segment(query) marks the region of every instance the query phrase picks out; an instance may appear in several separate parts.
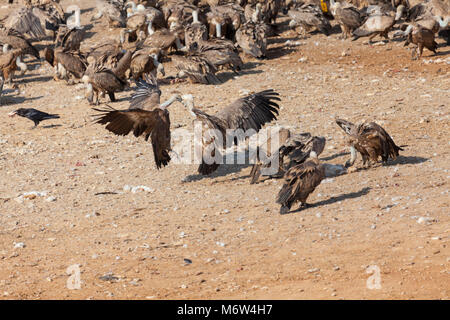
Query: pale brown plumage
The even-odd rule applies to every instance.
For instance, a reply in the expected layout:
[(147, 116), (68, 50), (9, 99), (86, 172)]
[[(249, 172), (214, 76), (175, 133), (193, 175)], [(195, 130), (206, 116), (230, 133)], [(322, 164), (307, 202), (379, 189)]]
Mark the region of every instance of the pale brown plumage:
[(284, 176), (285, 183), (279, 192), (276, 202), (281, 204), (280, 213), (283, 214), (288, 213), (294, 203), (300, 201), (303, 206), (307, 206), (306, 201), (310, 194), (312, 193), (325, 177), (325, 168), (319, 161), (316, 155), (305, 162), (294, 166), (289, 169)]
[(32, 55), (38, 59), (40, 59), (39, 52), (23, 35), (14, 29), (0, 28), (0, 44), (5, 45), (3, 44), (7, 44), (14, 49), (21, 49), (23, 54), (28, 54)]
[(159, 53), (158, 50), (148, 50), (144, 49), (138, 51), (133, 55), (130, 67), (130, 77), (136, 80), (141, 79), (145, 79), (145, 75), (152, 73), (156, 78), (156, 71), (159, 69), (164, 76), (164, 69), (156, 58)]
[(6, 19), (2, 22), (6, 28), (15, 30), (24, 35), (28, 35), (33, 38), (37, 38), (39, 39), (45, 36), (45, 32), (41, 24), (40, 20), (33, 12), (31, 8), (24, 7), (20, 7), (14, 11), (9, 14)]
[[(194, 107), (193, 97), (191, 95), (183, 96), (182, 102), (196, 119), (202, 122), (204, 130), (201, 143), (202, 145), (202, 162), (198, 168), (198, 172), (204, 175), (208, 175), (215, 171), (219, 166), (221, 161), (221, 149), (225, 149), (243, 140), (244, 136), (227, 137), (227, 131), (232, 130), (237, 134), (241, 129), (241, 133), (248, 134), (252, 134), (257, 132), (261, 129), (263, 125), (277, 118), (279, 110), (279, 105), (274, 101), (280, 101), (279, 94), (271, 89), (269, 89), (239, 99), (214, 115), (210, 115)], [(210, 163), (206, 159), (212, 157), (214, 161)], [(221, 137), (218, 137), (214, 134), (220, 132)], [(215, 132), (210, 130), (217, 130)], [(215, 161), (217, 158), (219, 162)]]
[(336, 119), (336, 123), (349, 135), (347, 142), (351, 149), (351, 159), (345, 163), (346, 167), (353, 166), (357, 156), (356, 151), (361, 154), (363, 161), (363, 165), (370, 164), (370, 162), (376, 163), (381, 156), (383, 163), (387, 163), (389, 159), (396, 159), (399, 155), (399, 151), (403, 150), (402, 148), (396, 145), (390, 135), (380, 126), (374, 122), (364, 122), (357, 125), (345, 120), (340, 119)]
[(260, 23), (247, 22), (243, 25), (242, 25), (236, 33), (236, 42), (243, 51), (248, 54), (256, 58), (262, 58), (266, 57), (267, 51), (267, 36), (266, 32), (267, 30), (264, 24)]
[(304, 5), (288, 11), (288, 14), (291, 19), (290, 26), (293, 27), (299, 26), (302, 28), (301, 32), (303, 36), (306, 36), (306, 33), (312, 30), (316, 29), (328, 36), (330, 33), (332, 28), (330, 23), (323, 13), (321, 9), (317, 5), (311, 4), (304, 4)]
[(356, 7), (349, 5), (345, 6), (340, 3), (333, 3), (332, 1), (331, 11), (334, 17), (339, 24), (342, 30), (344, 39), (347, 39), (348, 35), (349, 37), (353, 31), (361, 26), (365, 19), (365, 17)]
[(117, 135), (126, 135), (133, 131), (135, 137), (143, 136), (146, 142), (150, 137), (154, 154), (155, 163), (158, 169), (168, 164), (171, 159), (169, 153), (171, 149), (170, 120), (169, 113), (167, 108), (173, 101), (180, 100), (180, 96), (175, 96), (171, 98), (170, 103), (160, 104), (159, 98), (161, 93), (158, 87), (155, 79), (146, 78), (148, 82), (141, 81), (137, 83), (138, 87), (130, 102), (130, 108), (127, 110), (116, 110), (110, 107), (102, 109), (93, 109), (99, 112), (96, 116), (95, 123), (106, 124), (106, 129)]

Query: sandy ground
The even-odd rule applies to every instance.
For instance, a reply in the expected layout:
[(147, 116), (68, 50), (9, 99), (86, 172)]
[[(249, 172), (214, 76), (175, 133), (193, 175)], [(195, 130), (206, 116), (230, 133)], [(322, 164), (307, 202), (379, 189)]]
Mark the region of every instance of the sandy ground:
[[(91, 121), (92, 110), (84, 98), (84, 87), (54, 81), (49, 65), (28, 59), (31, 70), (18, 79), (19, 94), (7, 88), (0, 107), (3, 118), (0, 135), (0, 298), (5, 299), (450, 299), (449, 139), (450, 49), (439, 39), (438, 57), (426, 50), (422, 59), (412, 62), (410, 52), (401, 42), (392, 41), (383, 45), (367, 45), (364, 38), (354, 42), (340, 40), (337, 32), (329, 37), (315, 33), (307, 39), (298, 39), (292, 30), (270, 40), (269, 59), (259, 61), (245, 56), (246, 68), (237, 76), (227, 72), (220, 73), (223, 84), (216, 86), (185, 83), (161, 86), (164, 100), (174, 91), (194, 94), (198, 108), (212, 114), (241, 96), (242, 90), (255, 91), (272, 88), (280, 93), (282, 109), (276, 124), (326, 137), (327, 145), (320, 158), (325, 163), (343, 164), (349, 156), (343, 133), (334, 122), (335, 115), (354, 122), (364, 119), (372, 119), (383, 125), (399, 145), (407, 145), (400, 158), (384, 166), (362, 169), (361, 158), (357, 162), (358, 171), (323, 181), (309, 199), (314, 207), (281, 216), (275, 198), (283, 180), (264, 180), (254, 186), (249, 184), (250, 165), (224, 165), (210, 177), (197, 176), (196, 165), (171, 164), (160, 170), (156, 169), (150, 144), (133, 136), (117, 137)], [(32, 107), (60, 115), (61, 119), (48, 121), (31, 131), (32, 122), (22, 118), (9, 118), (5, 115), (19, 107)], [(180, 104), (174, 104), (170, 109), (172, 126), (192, 130), (192, 117)], [(118, 33), (97, 22), (83, 47)], [(131, 90), (118, 94), (119, 101), (110, 105), (116, 108), (127, 108)], [(149, 191), (131, 193), (126, 186), (148, 186)], [(70, 289), (77, 274), (80, 270), (80, 289)], [(82, 15), (82, 23), (88, 23), (93, 11), (85, 10)], [(170, 63), (165, 63), (167, 76), (177, 73)], [(92, 8), (88, 1), (79, 1), (83, 9)], [(32, 191), (42, 192), (35, 197), (23, 195)]]

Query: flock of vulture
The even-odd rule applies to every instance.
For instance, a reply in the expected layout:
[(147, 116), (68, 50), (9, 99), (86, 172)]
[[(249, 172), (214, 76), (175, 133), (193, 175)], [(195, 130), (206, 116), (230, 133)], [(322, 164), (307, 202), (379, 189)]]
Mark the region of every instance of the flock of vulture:
[[(227, 137), (229, 130), (259, 131), (264, 125), (276, 119), (279, 112), (279, 94), (271, 89), (252, 94), (237, 100), (212, 116), (194, 107), (194, 96), (176, 93), (165, 102), (161, 102), (158, 82), (166, 81), (170, 83), (188, 80), (193, 83), (218, 84), (221, 80), (215, 75), (219, 70), (228, 69), (238, 74), (243, 65), (240, 54), (247, 54), (259, 59), (264, 58), (267, 52), (267, 38), (276, 35), (279, 27), (277, 20), (280, 14), (287, 15), (289, 28), (295, 29), (304, 36), (314, 29), (329, 35), (331, 31), (330, 19), (335, 19), (341, 28), (343, 39), (382, 36), (388, 39), (388, 33), (398, 23), (399, 29), (393, 36), (405, 38), (405, 44), (414, 43), (417, 47), (417, 56), (421, 56), (424, 47), (436, 52), (437, 45), (435, 39), (439, 34), (449, 41), (449, 4), (439, 0), (430, 0), (411, 6), (407, 0), (371, 1), (363, 8), (353, 1), (237, 0), (184, 0), (148, 1), (98, 0), (90, 22), (120, 29), (119, 39), (102, 43), (83, 52), (80, 48), (86, 34), (86, 27), (81, 24), (81, 9), (73, 5), (64, 11), (58, 0), (23, 0), (24, 4), (0, 22), (0, 44), (4, 48), (0, 58), (0, 100), (5, 81), (12, 87), (15, 72), (25, 73), (28, 69), (23, 57), (27, 55), (45, 61), (54, 68), (54, 80), (85, 83), (88, 103), (97, 105), (106, 94), (111, 102), (115, 101), (115, 93), (123, 91), (130, 86), (130, 79), (136, 84), (127, 110), (117, 110), (109, 106), (95, 107), (94, 121), (116, 135), (128, 135), (131, 131), (136, 137), (143, 136), (146, 141), (150, 138), (157, 168), (168, 165), (171, 159), (171, 140), (169, 106), (178, 101), (207, 129), (212, 129)], [(317, 159), (325, 147), (325, 138), (314, 136), (308, 133), (297, 134), (282, 128), (279, 132), (279, 148), (275, 150), (265, 149), (267, 157), (263, 160), (258, 158), (251, 171), (251, 183), (257, 183), (263, 168), (278, 162), (280, 176), (284, 177), (285, 182), (276, 200), (281, 206), (280, 213), (287, 213), (298, 200), (304, 206), (308, 197), (325, 177), (325, 166)], [(346, 168), (353, 165), (359, 151), (365, 165), (376, 163), (380, 156), (383, 163), (396, 158), (401, 150), (383, 128), (374, 122), (353, 123), (337, 118), (336, 123), (346, 132), (351, 152), (351, 159), (345, 163)], [(201, 142), (204, 154), (208, 153), (216, 159), (230, 146), (229, 139), (218, 139), (213, 135), (204, 135)], [(37, 127), (40, 121), (60, 117), (34, 109), (21, 108), (9, 114), (30, 118)], [(204, 176), (216, 171), (220, 164), (203, 159), (197, 171)], [(163, 63), (171, 59), (177, 70), (177, 76), (157, 80), (158, 73), (165, 75)], [(38, 51), (36, 43), (42, 43), (43, 39), (52, 39), (50, 44)], [(233, 137), (231, 145), (237, 144), (244, 139)]]

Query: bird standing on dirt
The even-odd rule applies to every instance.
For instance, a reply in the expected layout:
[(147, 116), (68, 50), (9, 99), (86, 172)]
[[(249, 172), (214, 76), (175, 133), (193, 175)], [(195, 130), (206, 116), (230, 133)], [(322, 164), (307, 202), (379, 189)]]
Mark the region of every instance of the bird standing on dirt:
[(390, 135), (380, 126), (374, 122), (364, 122), (357, 125), (345, 120), (340, 119), (336, 119), (336, 122), (349, 136), (347, 143), (350, 145), (351, 151), (351, 159), (346, 162), (345, 166), (349, 167), (353, 165), (357, 156), (357, 151), (360, 153), (363, 159), (363, 166), (368, 162), (369, 166), (371, 161), (375, 163), (381, 155), (383, 163), (387, 163), (389, 158), (395, 159), (399, 156), (399, 151), (403, 151), (403, 149), (395, 144)]
[(9, 114), (10, 117), (14, 117), (16, 115), (27, 118), (33, 121), (35, 125), (32, 129), (33, 129), (38, 126), (39, 123), (44, 120), (52, 119), (56, 119), (60, 118), (60, 116), (56, 114), (49, 114), (45, 112), (43, 112), (33, 108), (20, 108), (10, 113)]
[(300, 201), (303, 208), (309, 205), (306, 202), (308, 197), (322, 181), (325, 177), (325, 167), (320, 163), (316, 153), (313, 150), (310, 154), (310, 159), (307, 161), (298, 165), (294, 166), (287, 171), (284, 177), (285, 183), (280, 191), (276, 202), (281, 204), (280, 214), (284, 214), (288, 213), (291, 207), (295, 202)]

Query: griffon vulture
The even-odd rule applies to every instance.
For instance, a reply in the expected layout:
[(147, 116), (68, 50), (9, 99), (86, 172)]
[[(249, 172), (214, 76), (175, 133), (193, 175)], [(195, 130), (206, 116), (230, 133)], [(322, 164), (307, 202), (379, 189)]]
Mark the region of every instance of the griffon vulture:
[[(201, 122), (204, 130), (201, 143), (202, 147), (202, 163), (199, 165), (198, 172), (203, 175), (208, 175), (215, 171), (220, 165), (216, 160), (222, 161), (221, 150), (230, 147), (233, 143), (236, 144), (244, 138), (238, 135), (230, 139), (227, 135), (231, 129), (236, 135), (240, 129), (244, 132), (251, 133), (250, 129), (255, 133), (259, 131), (263, 125), (277, 118), (279, 110), (279, 105), (274, 101), (280, 101), (279, 94), (272, 89), (268, 89), (239, 99), (214, 115), (210, 115), (194, 107), (194, 99), (192, 95), (182, 95), (182, 103), (196, 119)], [(212, 162), (210, 161), (210, 157), (214, 158)]]
[(349, 167), (353, 165), (357, 157), (357, 151), (361, 154), (363, 161), (363, 165), (370, 165), (370, 161), (376, 163), (380, 155), (384, 164), (391, 158), (395, 160), (399, 155), (399, 150), (403, 151), (403, 149), (395, 144), (393, 140), (385, 130), (375, 122), (364, 122), (356, 125), (348, 121), (340, 119), (336, 119), (336, 123), (345, 131), (348, 136), (347, 142), (350, 147), (351, 153), (351, 159), (346, 162), (344, 166)]
[(285, 182), (278, 194), (276, 202), (281, 204), (280, 214), (285, 214), (289, 212), (293, 204), (300, 201), (302, 207), (307, 207), (308, 205), (306, 201), (309, 195), (312, 193), (325, 177), (325, 167), (320, 163), (316, 153), (311, 151), (310, 155), (310, 159), (303, 163), (294, 166), (289, 169), (284, 176)]
[(130, 101), (130, 108), (127, 110), (116, 110), (110, 107), (102, 109), (93, 109), (99, 112), (96, 116), (95, 122), (106, 125), (106, 129), (117, 135), (126, 135), (132, 132), (136, 138), (143, 135), (146, 141), (151, 138), (155, 162), (158, 169), (168, 164), (171, 159), (170, 155), (171, 147), (170, 120), (168, 108), (174, 101), (181, 101), (180, 95), (176, 94), (164, 103), (160, 103), (160, 97), (161, 93), (155, 79), (147, 78), (147, 82), (141, 80), (137, 82), (137, 88)]

